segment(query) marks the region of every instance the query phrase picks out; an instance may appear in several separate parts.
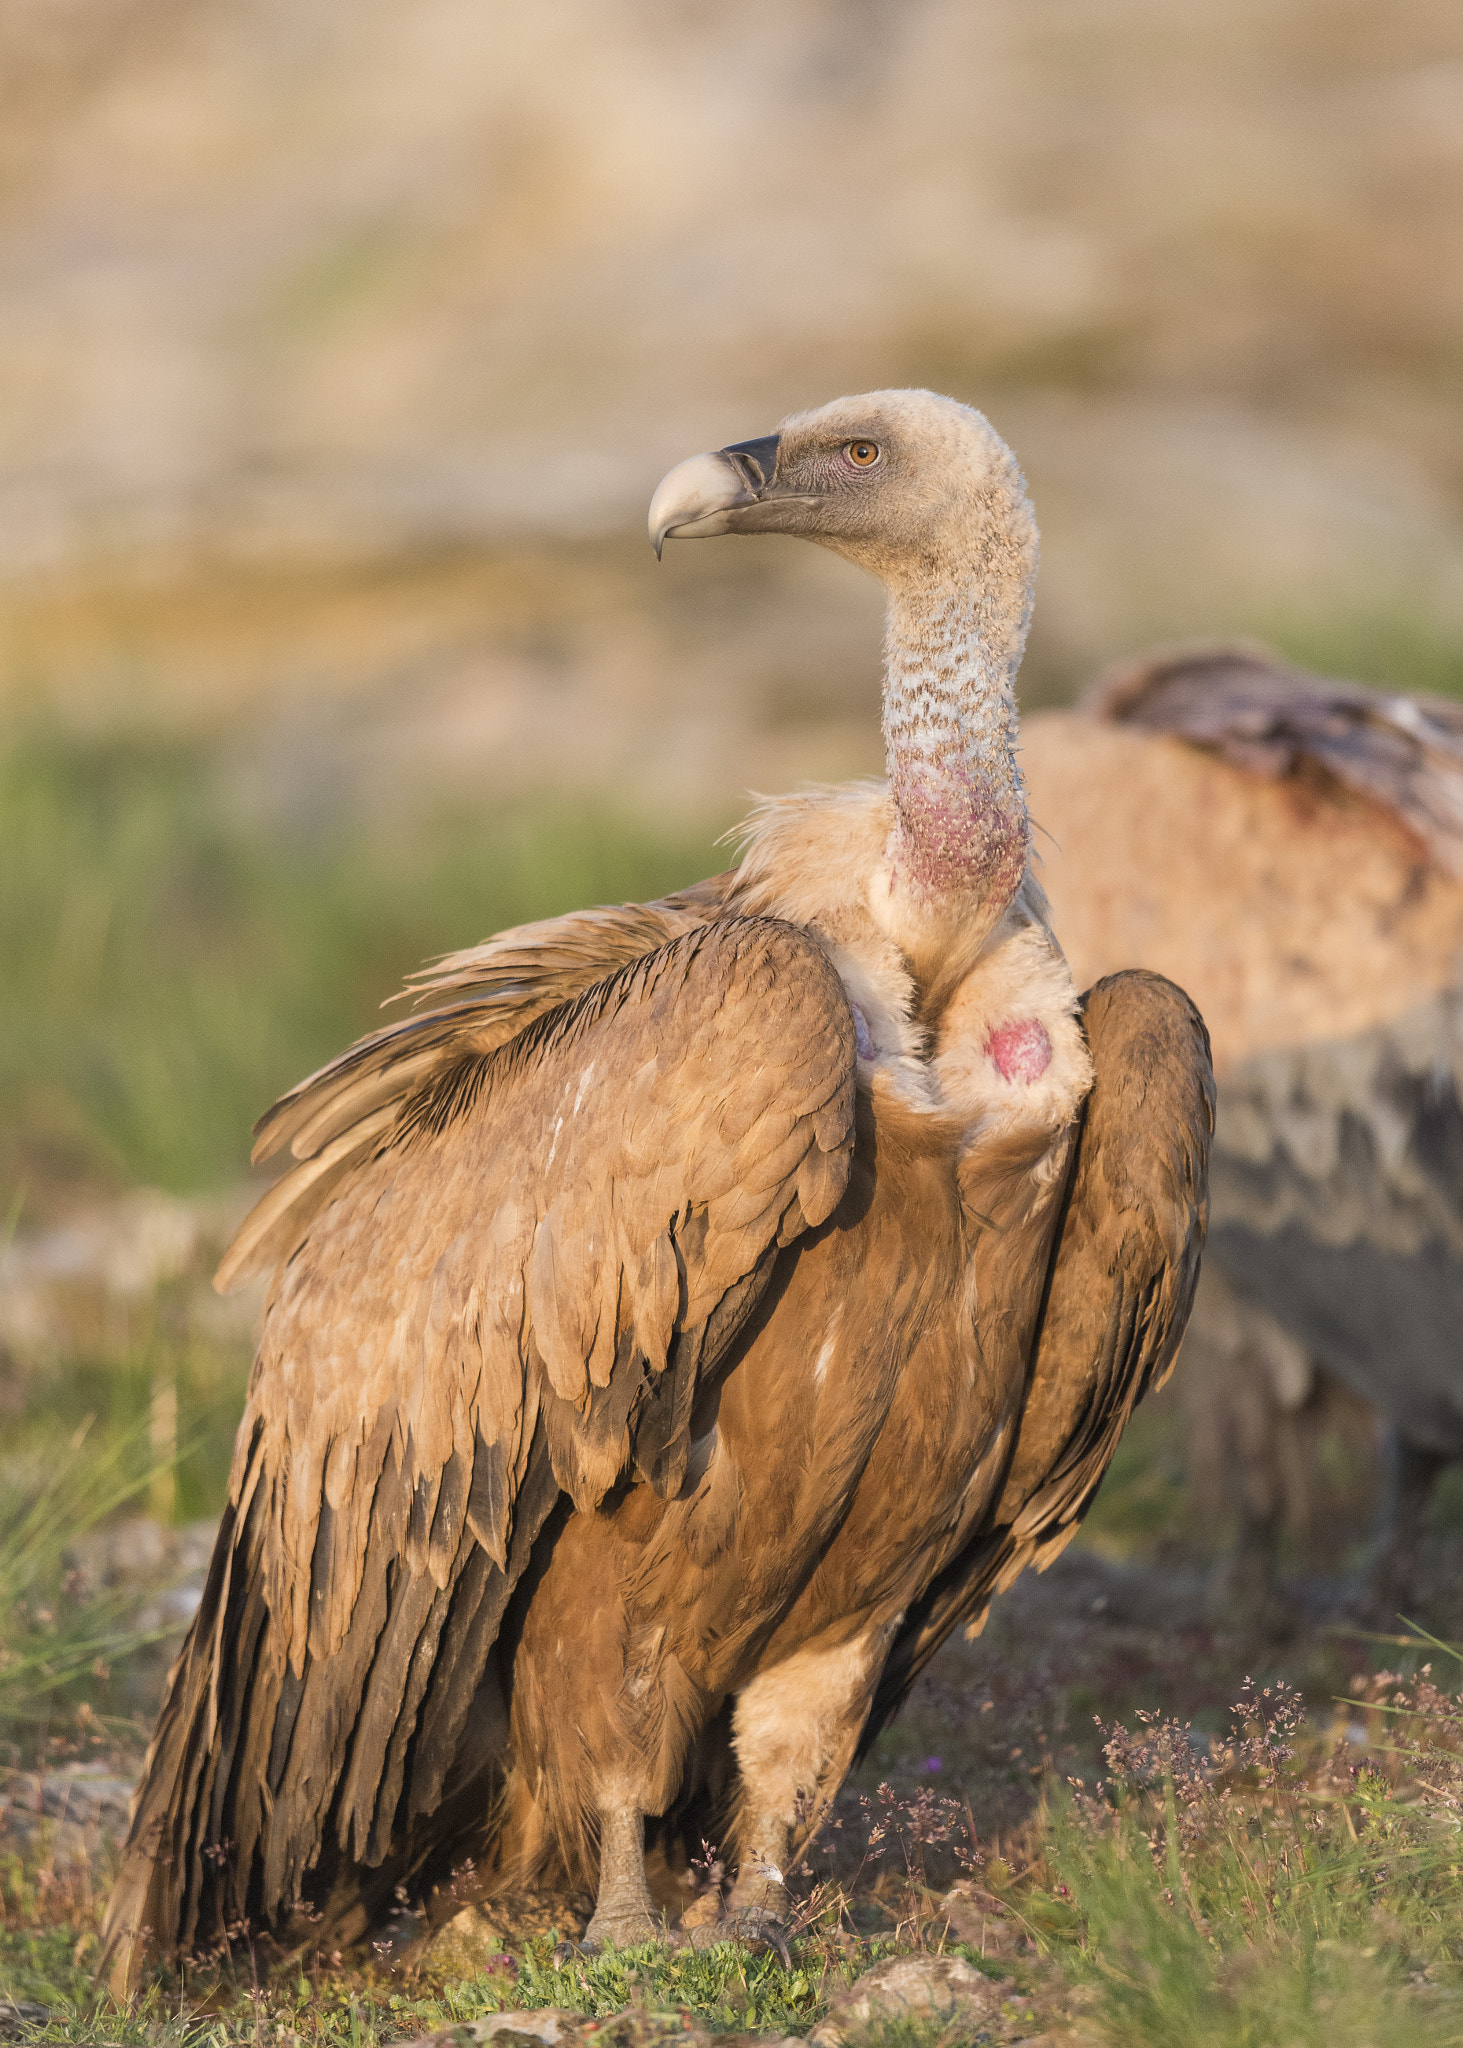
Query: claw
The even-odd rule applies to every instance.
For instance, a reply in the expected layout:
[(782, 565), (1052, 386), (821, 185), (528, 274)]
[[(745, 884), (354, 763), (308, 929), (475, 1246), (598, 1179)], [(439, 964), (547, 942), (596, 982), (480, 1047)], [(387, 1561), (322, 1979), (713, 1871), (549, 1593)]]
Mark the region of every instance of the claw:
[(754, 1907), (737, 1911), (723, 1911), (718, 1917), (679, 1927), (671, 1938), (677, 1943), (698, 1950), (708, 1949), (729, 1941), (737, 1942), (748, 1948), (776, 1952), (785, 1968), (792, 1968), (787, 1925), (774, 1914)]
[(577, 1961), (595, 1959), (609, 1946), (621, 1951), (653, 1944), (667, 1946), (682, 1946), (686, 1938), (681, 1930), (669, 1927), (663, 1921), (646, 1927), (631, 1924), (609, 1929), (597, 1935), (591, 1927), (579, 1941), (560, 1940), (553, 1953), (554, 1968), (565, 1968)]
[(765, 1856), (753, 1859), (743, 1866), (727, 1900), (722, 1921), (723, 1938), (732, 1938), (751, 1948), (774, 1951), (787, 1969), (792, 1966), (788, 1942), (792, 1905), (782, 1870)]
[(728, 1926), (734, 1939), (741, 1941), (747, 1947), (771, 1950), (778, 1955), (784, 1967), (791, 1970), (787, 1925), (771, 1913), (754, 1908), (728, 1916)]

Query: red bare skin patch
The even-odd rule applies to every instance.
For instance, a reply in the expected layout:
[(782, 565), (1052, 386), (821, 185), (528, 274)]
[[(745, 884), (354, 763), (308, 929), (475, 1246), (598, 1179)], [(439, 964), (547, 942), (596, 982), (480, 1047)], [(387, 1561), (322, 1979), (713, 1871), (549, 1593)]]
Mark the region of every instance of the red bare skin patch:
[(1047, 1031), (1038, 1018), (1010, 1020), (991, 1031), (985, 1048), (1003, 1078), (1009, 1082), (1034, 1083), (1043, 1076), (1051, 1060), (1051, 1044)]

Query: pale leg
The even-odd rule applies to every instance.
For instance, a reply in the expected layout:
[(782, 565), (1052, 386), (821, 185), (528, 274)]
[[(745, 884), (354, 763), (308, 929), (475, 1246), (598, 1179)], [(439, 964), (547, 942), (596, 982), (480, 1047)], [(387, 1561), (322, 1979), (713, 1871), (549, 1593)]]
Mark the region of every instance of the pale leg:
[(784, 1873), (795, 1833), (803, 1833), (836, 1793), (849, 1768), (896, 1622), (890, 1621), (836, 1647), (797, 1651), (753, 1678), (737, 1697), (733, 1733), (743, 1789), (737, 1829), (738, 1873), (726, 1911), (745, 1931), (778, 1940), (791, 1911)]
[(660, 1938), (663, 1930), (646, 1882), (644, 1860), (644, 1826), (641, 1808), (628, 1796), (614, 1796), (600, 1808), (600, 1869), (596, 1909), (585, 1933), (586, 1944), (601, 1945), (609, 1941), (623, 1948)]

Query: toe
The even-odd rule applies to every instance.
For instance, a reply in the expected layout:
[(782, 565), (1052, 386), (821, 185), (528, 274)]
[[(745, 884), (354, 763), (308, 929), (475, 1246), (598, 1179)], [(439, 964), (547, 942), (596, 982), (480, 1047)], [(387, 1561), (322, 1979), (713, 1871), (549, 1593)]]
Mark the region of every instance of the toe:
[(773, 1913), (754, 1908), (729, 1914), (722, 1924), (722, 1939), (735, 1939), (746, 1947), (776, 1953), (785, 1967), (791, 1968), (791, 1958), (788, 1943), (788, 1924)]
[(597, 1952), (608, 1944), (621, 1950), (664, 1941), (665, 1925), (647, 1916), (619, 1916), (605, 1921), (596, 1914), (586, 1930), (583, 1947), (588, 1952)]

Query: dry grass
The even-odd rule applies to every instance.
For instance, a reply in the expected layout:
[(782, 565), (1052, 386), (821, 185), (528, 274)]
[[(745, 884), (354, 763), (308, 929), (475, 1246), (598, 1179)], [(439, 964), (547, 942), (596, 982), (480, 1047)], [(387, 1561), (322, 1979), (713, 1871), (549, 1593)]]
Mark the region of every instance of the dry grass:
[[(555, 1966), (554, 1934), (500, 1922), (467, 1956), (451, 1939), (392, 1967), (387, 1958), (282, 1958), (263, 1941), (242, 1939), (229, 1956), (158, 1984), (125, 2012), (98, 1994), (90, 1973), (106, 1858), (59, 1870), (44, 1833), (0, 1863), (0, 1964), (11, 1997), (50, 2014), (36, 2038), (87, 2040), (347, 2043), (408, 2038), (504, 2008), (550, 2005), (602, 2016), (628, 2004), (689, 2012), (716, 2031), (804, 2032), (859, 1970), (883, 1956), (914, 1952), (960, 1955), (997, 1979), (1008, 2002), (988, 2039), (1071, 2037), (1088, 2043), (1245, 2048), (1304, 2042), (1320, 2048), (1440, 2048), (1463, 2031), (1463, 1871), (1457, 1836), (1463, 1785), (1463, 1705), (1424, 1664), (1407, 1679), (1383, 1671), (1360, 1679), (1348, 1721), (1327, 1739), (1284, 1684), (1244, 1686), (1227, 1736), (1214, 1741), (1156, 1713), (1104, 1729), (1105, 1776), (1093, 1785), (1045, 1778), (1039, 1808), (1000, 1845), (974, 1830), (969, 1798), (888, 1783), (845, 1796), (852, 1821), (820, 1876), (801, 1875), (791, 1969), (731, 1942), (706, 1952), (639, 1950)], [(958, 1765), (962, 1731), (946, 1729)], [(565, 1933), (581, 1924), (566, 1906)]]

